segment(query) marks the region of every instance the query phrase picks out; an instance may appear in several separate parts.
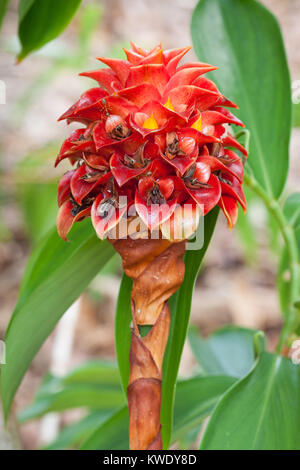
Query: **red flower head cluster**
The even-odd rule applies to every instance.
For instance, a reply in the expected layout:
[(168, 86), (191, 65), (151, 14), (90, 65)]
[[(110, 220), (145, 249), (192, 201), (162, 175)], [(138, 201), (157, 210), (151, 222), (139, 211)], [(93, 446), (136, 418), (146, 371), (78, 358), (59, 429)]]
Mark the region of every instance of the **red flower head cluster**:
[(68, 157), (74, 168), (62, 177), (58, 189), (58, 203), (60, 207), (57, 223), (59, 234), (65, 239), (74, 222), (89, 216), (99, 237), (103, 238), (124, 215), (134, 208), (142, 221), (151, 230), (161, 227), (168, 219), (175, 220), (176, 208), (185, 204), (192, 207), (191, 218), (199, 206), (204, 215), (217, 205), (221, 207), (231, 228), (237, 220), (238, 202), (245, 211), (246, 203), (242, 188), (243, 172), (243, 157), (247, 156), (245, 149), (234, 139), (229, 125), (243, 126), (242, 122), (226, 109), (237, 106), (224, 97), (213, 82), (202, 75), (217, 68), (205, 63), (194, 62), (177, 65), (190, 48), (163, 51), (160, 45), (149, 51), (132, 44), (132, 50), (125, 50), (127, 60), (104, 58), (98, 59), (109, 67), (80, 74), (98, 81), (98, 86), (83, 93), (78, 101), (59, 118), (82, 123), (83, 127), (76, 129), (62, 145), (56, 164)]

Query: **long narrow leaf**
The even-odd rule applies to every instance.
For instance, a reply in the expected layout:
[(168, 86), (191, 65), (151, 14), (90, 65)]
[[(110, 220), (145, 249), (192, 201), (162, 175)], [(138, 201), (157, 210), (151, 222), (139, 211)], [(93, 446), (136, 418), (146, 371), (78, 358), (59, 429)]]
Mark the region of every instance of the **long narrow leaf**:
[(132, 280), (124, 274), (122, 280), (120, 288), (116, 312), (115, 327), (115, 343), (116, 353), (121, 380), (125, 395), (129, 380), (129, 356), (131, 337), (131, 333), (130, 326), (132, 317), (131, 316), (131, 308), (130, 295), (132, 287)]
[(57, 412), (77, 408), (88, 408), (98, 410), (114, 410), (123, 405), (124, 403), (124, 397), (120, 388), (121, 387), (114, 386), (116, 387), (84, 383), (86, 384), (76, 384), (68, 385), (56, 393), (38, 398), (34, 403), (23, 411), (19, 417), (20, 421), (23, 422), (40, 417), (50, 412)]
[(107, 411), (96, 411), (86, 416), (81, 420), (74, 424), (73, 423), (63, 429), (55, 440), (47, 445), (46, 444), (45, 450), (61, 450), (73, 447), (87, 439), (88, 436), (94, 431), (99, 428), (100, 425), (106, 421), (111, 414), (111, 412)]
[(185, 258), (186, 269), (184, 281), (178, 292), (171, 301), (171, 321), (170, 334), (164, 359), (163, 372), (162, 401), (161, 411), (162, 433), (164, 448), (167, 449), (169, 445), (172, 431), (173, 409), (175, 388), (181, 356), (187, 333), (194, 285), (200, 266), (209, 244), (214, 230), (218, 214), (218, 209), (214, 209), (205, 217), (204, 224), (204, 243), (202, 248), (196, 251), (187, 251)]
[(235, 383), (236, 379), (230, 376), (216, 375), (214, 376), (199, 376), (184, 380), (177, 383), (174, 407), (174, 426), (172, 434), (172, 443), (183, 437), (190, 430), (201, 423), (212, 411), (220, 397)]
[(54, 230), (50, 233), (32, 255), (22, 288), (20, 299), (12, 316), (6, 335), (6, 365), (2, 365), (1, 376), (1, 393), (5, 416), (7, 417), (14, 395), (31, 361), (62, 315), (78, 297), (114, 253), (113, 249), (108, 242), (100, 242), (91, 228), (90, 221), (85, 221), (73, 228), (69, 244), (60, 239)]
[(127, 406), (120, 409), (95, 431), (84, 441), (80, 448), (84, 450), (129, 450), (129, 440), (128, 433), (129, 421), (128, 410)]
[(114, 362), (102, 361), (93, 360), (79, 366), (63, 377), (56, 377), (51, 374), (47, 374), (35, 397), (33, 403), (23, 410), (19, 416), (20, 421), (25, 421), (39, 417), (51, 411), (62, 411), (70, 408), (85, 407), (90, 409), (105, 410), (115, 410), (125, 403), (121, 388), (118, 370)]
[(93, 360), (80, 366), (68, 374), (63, 380), (63, 384), (85, 383), (103, 385), (116, 385), (119, 387), (120, 383), (118, 371), (115, 362)]

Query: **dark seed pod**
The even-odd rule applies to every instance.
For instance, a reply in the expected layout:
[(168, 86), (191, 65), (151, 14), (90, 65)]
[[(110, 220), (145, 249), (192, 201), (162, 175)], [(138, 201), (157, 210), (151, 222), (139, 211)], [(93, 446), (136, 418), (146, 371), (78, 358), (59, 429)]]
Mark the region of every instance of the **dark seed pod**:
[(138, 149), (135, 154), (130, 156), (126, 154), (124, 156), (124, 162), (128, 167), (133, 168), (142, 168), (146, 166), (149, 162), (149, 160), (145, 159), (144, 158), (144, 153), (145, 143), (138, 148)]
[(110, 115), (107, 119), (105, 125), (105, 129), (109, 136), (113, 139), (117, 140), (121, 140), (129, 136), (131, 131), (130, 130), (127, 126), (125, 122), (120, 116), (114, 115)]
[(160, 190), (160, 188), (158, 184), (154, 184), (153, 188), (148, 192), (147, 197), (147, 205), (149, 206), (152, 204), (164, 204), (167, 202), (166, 201)]
[(97, 171), (92, 172), (88, 173), (87, 173), (80, 178), (86, 182), (92, 183), (97, 181), (101, 175), (101, 173)]
[(174, 132), (169, 132), (171, 133), (167, 133), (166, 137), (167, 153), (171, 155), (171, 156), (175, 156), (179, 151), (179, 140), (176, 133)]

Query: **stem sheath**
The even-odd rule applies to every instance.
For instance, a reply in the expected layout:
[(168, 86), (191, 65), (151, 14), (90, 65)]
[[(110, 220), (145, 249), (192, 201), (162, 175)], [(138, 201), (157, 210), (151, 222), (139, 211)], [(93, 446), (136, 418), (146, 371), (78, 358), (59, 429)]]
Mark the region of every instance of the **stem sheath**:
[[(165, 239), (148, 239), (144, 240), (122, 239), (118, 240), (110, 240), (116, 250), (121, 256), (125, 273), (134, 280), (131, 295), (131, 302), (133, 326), (131, 336), (129, 385), (127, 390), (129, 411), (129, 430), (130, 450), (162, 450), (160, 411), (161, 405), (162, 365), (170, 327), (170, 313), (168, 305), (168, 299), (179, 287), (183, 281), (185, 268), (183, 258), (185, 250), (185, 242), (172, 243)], [(148, 333), (144, 336), (140, 335), (141, 326), (151, 326)]]

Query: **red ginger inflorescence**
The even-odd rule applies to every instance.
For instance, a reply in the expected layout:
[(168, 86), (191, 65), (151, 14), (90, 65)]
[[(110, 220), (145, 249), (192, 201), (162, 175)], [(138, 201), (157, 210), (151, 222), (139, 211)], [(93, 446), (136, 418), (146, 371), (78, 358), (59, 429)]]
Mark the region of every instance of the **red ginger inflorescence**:
[[(74, 222), (89, 216), (99, 237), (103, 239), (124, 214), (134, 207), (145, 225), (151, 230), (161, 227), (169, 219), (174, 220), (174, 210), (179, 205), (189, 204), (193, 211), (200, 207), (204, 215), (217, 205), (223, 210), (231, 229), (237, 220), (238, 202), (245, 211), (246, 203), (242, 187), (243, 175), (243, 161), (247, 156), (245, 149), (236, 141), (231, 132), (230, 125), (245, 126), (227, 108), (237, 108), (235, 104), (224, 97), (213, 82), (202, 75), (217, 68), (205, 63), (194, 62), (177, 65), (190, 48), (186, 48), (163, 51), (160, 45), (149, 51), (132, 44), (132, 50), (125, 50), (127, 60), (104, 58), (98, 59), (109, 67), (80, 74), (98, 81), (98, 86), (83, 93), (77, 102), (61, 116), (60, 120), (82, 123), (84, 127), (75, 130), (63, 144), (56, 161), (56, 165), (67, 157), (74, 167), (61, 178), (58, 190), (58, 203), (60, 207), (57, 222), (59, 235), (65, 239)], [(112, 208), (115, 216), (109, 217)], [(163, 212), (159, 211), (161, 205), (165, 208)], [(126, 202), (120, 203), (121, 195)]]

